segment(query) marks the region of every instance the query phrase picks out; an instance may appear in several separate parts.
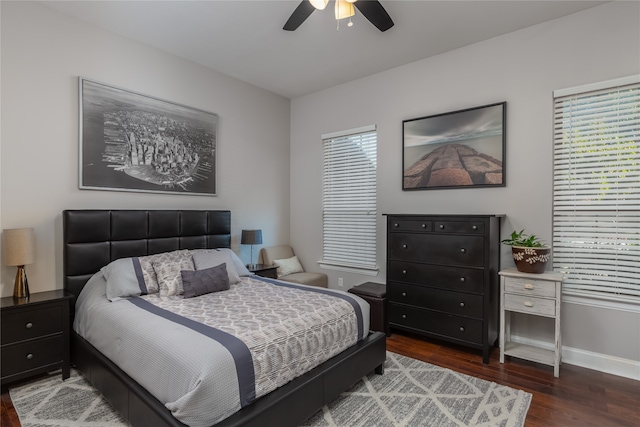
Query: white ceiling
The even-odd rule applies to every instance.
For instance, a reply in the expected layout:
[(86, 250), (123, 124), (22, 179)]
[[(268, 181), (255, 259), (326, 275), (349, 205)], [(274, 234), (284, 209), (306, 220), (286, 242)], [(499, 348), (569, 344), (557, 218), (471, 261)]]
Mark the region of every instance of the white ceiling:
[(382, 34), (357, 11), (351, 28), (343, 20), (337, 32), (332, 0), (324, 11), (317, 10), (294, 32), (283, 31), (282, 27), (298, 4), (300, 0), (268, 0), (146, 1), (44, 1), (46, 5), (124, 36), (131, 38), (289, 98), (297, 97), (438, 54), (605, 3), (601, 1), (557, 0), (472, 1), (380, 0), (395, 23), (394, 27)]

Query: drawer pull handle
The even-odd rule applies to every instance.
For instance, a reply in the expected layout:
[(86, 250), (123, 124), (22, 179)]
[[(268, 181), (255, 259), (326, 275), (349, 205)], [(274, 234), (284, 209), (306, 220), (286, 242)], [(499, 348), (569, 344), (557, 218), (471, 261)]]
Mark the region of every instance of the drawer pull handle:
[(459, 328), (460, 332), (464, 332), (465, 330), (466, 329), (462, 326)]
[(460, 277), (460, 282), (465, 282), (465, 277)]
[(464, 308), (465, 307), (465, 303), (464, 302), (460, 302), (460, 304), (459, 304), (461, 308)]
[(406, 292), (402, 292), (402, 296), (405, 297), (407, 296)]
[(479, 228), (475, 225), (473, 225), (472, 228), (473, 230), (477, 230)]
[(426, 224), (422, 224), (421, 226), (422, 228), (426, 228)]
[(407, 271), (406, 270), (402, 270), (402, 274), (407, 274)]
[(466, 249), (465, 248), (461, 248), (460, 252), (462, 253), (466, 253)]
[(34, 356), (32, 355), (34, 354), (31, 353), (27, 354), (26, 359), (28, 360), (32, 360)]
[(525, 284), (524, 287), (525, 289), (530, 290), (534, 289), (534, 285), (532, 284)]
[(444, 225), (442, 224), (440, 224), (439, 227), (440, 229), (444, 229)]
[(398, 223), (394, 223), (393, 225), (396, 229), (397, 227), (398, 229), (399, 225)]
[(405, 315), (404, 313), (402, 316), (403, 319), (406, 319), (407, 317), (406, 313)]
[(403, 249), (407, 249), (407, 245), (405, 244), (403, 244), (402, 247)]
[(534, 303), (533, 305), (533, 302), (529, 301), (524, 301), (524, 305), (527, 307), (533, 307)]
[(28, 329), (32, 328), (33, 327), (33, 323), (31, 322), (29, 322), (24, 326)]

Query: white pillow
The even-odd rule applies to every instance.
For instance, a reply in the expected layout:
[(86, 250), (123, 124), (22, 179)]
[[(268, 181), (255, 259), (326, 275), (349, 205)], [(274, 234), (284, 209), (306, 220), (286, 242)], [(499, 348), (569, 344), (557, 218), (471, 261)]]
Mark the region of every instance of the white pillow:
[(226, 264), (226, 268), (230, 284), (237, 284), (241, 279), (236, 269), (232, 258), (230, 255), (231, 252), (223, 251), (219, 249), (212, 249), (208, 250), (191, 250), (195, 267), (195, 270), (201, 270), (214, 267), (223, 263)]
[(181, 271), (186, 270), (195, 271), (193, 260), (189, 254), (190, 257), (173, 260), (167, 260), (160, 262), (154, 261), (152, 264), (156, 274), (159, 286), (159, 290), (160, 296), (167, 296), (182, 295), (184, 292)]
[(273, 260), (273, 264), (278, 265), (277, 273), (277, 277), (280, 278), (280, 277), (295, 273), (304, 272), (304, 271), (296, 255), (292, 257), (287, 259)]

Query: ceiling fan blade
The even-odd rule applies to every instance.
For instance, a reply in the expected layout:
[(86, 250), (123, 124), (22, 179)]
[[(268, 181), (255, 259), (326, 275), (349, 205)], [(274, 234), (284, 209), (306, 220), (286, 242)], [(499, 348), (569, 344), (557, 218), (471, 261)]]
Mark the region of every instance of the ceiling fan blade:
[(376, 0), (362, 0), (354, 2), (354, 4), (359, 11), (375, 26), (381, 31), (383, 32), (394, 26), (394, 23), (380, 2)]
[(316, 8), (307, 0), (302, 0), (283, 27), (284, 30), (289, 31), (293, 31), (297, 29), (311, 14)]

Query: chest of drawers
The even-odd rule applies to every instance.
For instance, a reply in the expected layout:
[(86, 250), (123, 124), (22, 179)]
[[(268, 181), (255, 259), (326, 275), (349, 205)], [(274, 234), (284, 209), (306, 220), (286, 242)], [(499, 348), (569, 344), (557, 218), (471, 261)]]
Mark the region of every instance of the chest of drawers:
[(62, 368), (62, 376), (64, 380), (70, 376), (70, 327), (69, 304), (72, 297), (63, 290), (33, 293), (27, 301), (16, 300), (11, 297), (1, 298), (1, 380), (3, 389), (6, 384), (38, 374)]
[(419, 333), (426, 336), (442, 339), (482, 350), (483, 362), (488, 364), (491, 348), (498, 338), (499, 286), (498, 282), (499, 260), (499, 232), (501, 215), (411, 215), (389, 214), (387, 218), (387, 292), (389, 300), (389, 319), (390, 327)]

